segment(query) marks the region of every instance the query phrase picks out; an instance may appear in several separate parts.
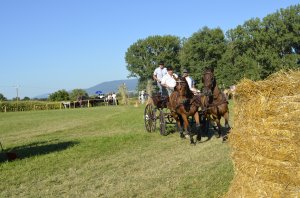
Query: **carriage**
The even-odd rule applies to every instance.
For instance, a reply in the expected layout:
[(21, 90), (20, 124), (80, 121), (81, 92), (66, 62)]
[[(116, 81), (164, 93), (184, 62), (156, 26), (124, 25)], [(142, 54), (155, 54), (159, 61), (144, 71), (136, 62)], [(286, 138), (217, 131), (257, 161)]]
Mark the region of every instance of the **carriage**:
[[(160, 94), (156, 94), (151, 97), (152, 101), (146, 105), (144, 113), (144, 119), (145, 127), (148, 132), (155, 132), (157, 120), (159, 120), (159, 127), (161, 135), (168, 135), (169, 131), (166, 128), (167, 124), (174, 124), (176, 123), (180, 133), (180, 137), (183, 137), (185, 133), (190, 135), (191, 144), (195, 142), (192, 136), (196, 134), (197, 138), (196, 142), (201, 140), (201, 136), (203, 133), (208, 135), (211, 120), (217, 124), (217, 130), (214, 128), (218, 133), (218, 137), (222, 137), (224, 142), (227, 138), (227, 132), (222, 133), (220, 121), (222, 116), (225, 120), (225, 127), (230, 131), (230, 127), (228, 123), (229, 119), (229, 115), (228, 102), (224, 94), (218, 88), (214, 75), (214, 70), (206, 67), (203, 76), (204, 90), (204, 94), (195, 94), (191, 92), (185, 79), (180, 77), (176, 79), (176, 85), (174, 89), (175, 91), (168, 97), (160, 96)], [(195, 122), (196, 126), (196, 131), (191, 130)], [(199, 111), (200, 106), (201, 110)]]
[(154, 132), (156, 129), (157, 120), (159, 122), (159, 126), (160, 134), (165, 136), (169, 134), (170, 133), (166, 130), (166, 126), (169, 124), (175, 124), (175, 121), (171, 114), (169, 109), (167, 108), (168, 98), (167, 96), (161, 96), (158, 92), (158, 94), (153, 95), (148, 103), (145, 108), (144, 113), (144, 119), (145, 127), (146, 131), (150, 132)]
[[(172, 115), (169, 108), (168, 109), (167, 104), (169, 101), (169, 97), (167, 96), (162, 96), (158, 93), (159, 94), (154, 94), (150, 99), (150, 100), (145, 107), (144, 114), (144, 120), (145, 128), (147, 132), (154, 132), (157, 128), (157, 123), (160, 133), (160, 134), (164, 136), (169, 135), (170, 131), (168, 130), (167, 129), (169, 125), (173, 125), (177, 127), (176, 125), (176, 121)], [(200, 110), (198, 111), (200, 118), (202, 133), (203, 133), (207, 134), (209, 126), (209, 121), (208, 123), (206, 119), (203, 111)], [(195, 122), (195, 121), (193, 117), (189, 117), (189, 124), (194, 126)]]

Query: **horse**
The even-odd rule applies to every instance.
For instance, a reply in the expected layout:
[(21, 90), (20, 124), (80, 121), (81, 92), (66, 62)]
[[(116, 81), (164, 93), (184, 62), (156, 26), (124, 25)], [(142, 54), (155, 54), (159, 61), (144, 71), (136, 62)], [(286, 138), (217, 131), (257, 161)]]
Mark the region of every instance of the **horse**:
[(217, 84), (216, 79), (214, 76), (214, 69), (212, 68), (205, 68), (203, 75), (202, 80), (204, 86), (203, 88), (203, 92), (206, 97), (201, 98), (202, 109), (205, 113), (207, 117), (207, 118), (212, 119), (217, 124), (218, 128), (218, 138), (222, 137), (224, 142), (227, 138), (226, 134), (222, 134), (220, 120), (222, 116), (225, 120), (225, 127), (229, 130), (230, 130), (229, 121), (229, 113), (228, 102), (224, 93), (220, 91)]
[[(200, 124), (198, 110), (199, 109), (201, 100), (198, 99), (200, 98), (195, 98), (194, 94), (192, 92), (189, 88), (188, 84), (185, 78), (184, 77), (180, 77), (176, 79), (176, 85), (174, 89), (174, 92), (170, 95), (168, 104), (168, 108), (170, 109), (172, 117), (176, 120), (180, 135), (181, 138), (185, 138), (184, 134), (183, 133), (183, 129), (184, 127), (185, 134), (189, 135), (191, 144), (195, 144), (193, 137), (193, 136), (190, 132), (190, 128), (188, 118), (190, 116), (194, 116), (196, 124), (197, 132), (197, 140), (200, 141), (201, 139), (201, 134), (197, 131), (199, 131)], [(181, 123), (183, 122), (183, 127)]]

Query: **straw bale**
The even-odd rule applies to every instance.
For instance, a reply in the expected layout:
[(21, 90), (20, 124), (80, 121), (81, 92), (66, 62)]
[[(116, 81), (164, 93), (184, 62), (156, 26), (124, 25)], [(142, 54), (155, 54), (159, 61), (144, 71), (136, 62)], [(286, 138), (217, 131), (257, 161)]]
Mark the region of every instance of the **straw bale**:
[(232, 197), (300, 197), (300, 71), (290, 71), (288, 72), (279, 72), (262, 81), (254, 82), (247, 79), (242, 80), (237, 86), (236, 93), (234, 110), (235, 114), (234, 123), (234, 127), (229, 136), (229, 143), (232, 149), (232, 158), (235, 170), (235, 176), (229, 190), (225, 196)]

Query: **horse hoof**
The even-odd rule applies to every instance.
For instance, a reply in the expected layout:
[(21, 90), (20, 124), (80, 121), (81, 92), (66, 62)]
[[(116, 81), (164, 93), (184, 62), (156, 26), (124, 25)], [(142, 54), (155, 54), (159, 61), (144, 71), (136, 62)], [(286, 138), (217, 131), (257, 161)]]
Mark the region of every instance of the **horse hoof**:
[(180, 138), (185, 139), (184, 133), (183, 135), (181, 132), (180, 137)]

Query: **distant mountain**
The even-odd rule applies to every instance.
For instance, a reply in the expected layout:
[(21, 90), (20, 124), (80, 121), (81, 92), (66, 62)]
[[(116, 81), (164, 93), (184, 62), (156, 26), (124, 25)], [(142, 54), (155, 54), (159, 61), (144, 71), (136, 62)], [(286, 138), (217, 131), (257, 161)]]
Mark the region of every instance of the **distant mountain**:
[(118, 89), (124, 82), (126, 86), (128, 90), (128, 91), (132, 92), (136, 91), (136, 90), (138, 83), (138, 79), (128, 79), (124, 80), (120, 80), (110, 81), (104, 82), (94, 86), (84, 90), (90, 95), (96, 95), (94, 94), (98, 91), (101, 91), (105, 94), (111, 92), (118, 92)]
[(45, 94), (44, 94), (33, 97), (30, 99), (44, 99), (49, 98), (47, 97), (51, 94), (49, 93)]
[[(114, 92), (118, 93), (118, 89), (124, 82), (129, 92), (135, 92), (138, 84), (138, 79), (126, 79), (124, 80), (117, 80), (104, 82), (84, 90), (90, 95), (95, 95), (97, 91), (103, 91), (101, 92), (105, 94), (107, 93)], [(48, 97), (50, 93), (46, 94), (43, 94), (32, 98), (42, 99), (47, 98), (49, 98)]]

